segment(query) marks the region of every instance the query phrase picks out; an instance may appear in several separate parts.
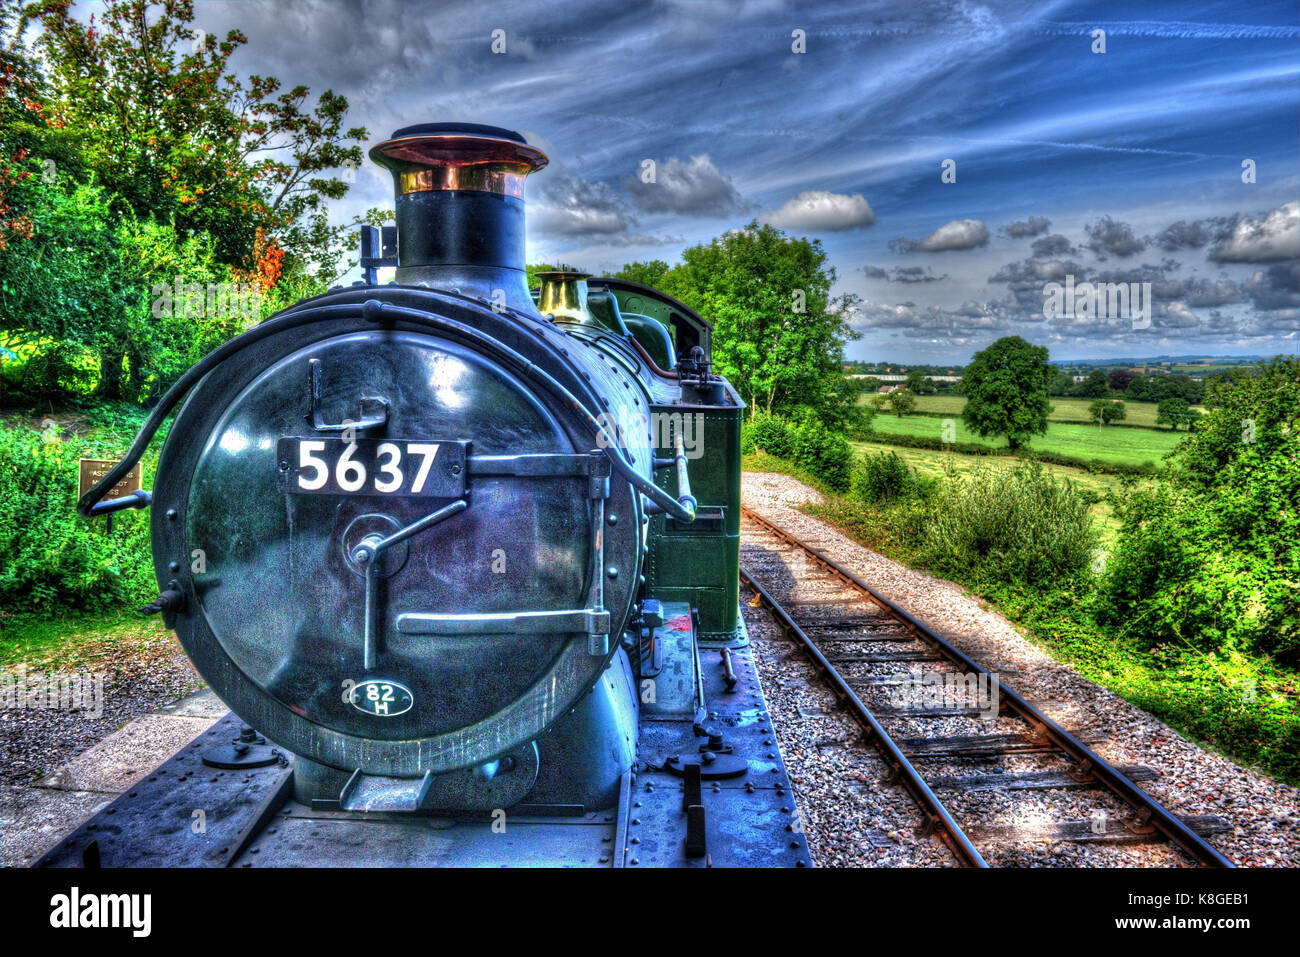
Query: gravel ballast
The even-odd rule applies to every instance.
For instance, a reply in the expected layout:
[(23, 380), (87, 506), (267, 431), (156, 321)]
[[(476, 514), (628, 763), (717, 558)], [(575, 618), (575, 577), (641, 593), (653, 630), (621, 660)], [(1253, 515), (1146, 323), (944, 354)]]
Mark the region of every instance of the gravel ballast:
[[(741, 498), (746, 506), (844, 565), (994, 673), (1072, 733), (1097, 735), (1093, 749), (1114, 766), (1145, 765), (1161, 775), (1141, 786), (1178, 816), (1215, 815), (1227, 820), (1230, 829), (1209, 839), (1232, 862), (1246, 866), (1295, 866), (1300, 863), (1300, 791), (1193, 743), (1149, 714), (1055, 660), (963, 588), (904, 566), (857, 544), (834, 527), (799, 510), (802, 503), (819, 501), (820, 494), (794, 479), (774, 473), (744, 473)], [(920, 815), (901, 788), (884, 783), (879, 761), (834, 741), (857, 734), (856, 726), (789, 641), (784, 640), (766, 610), (745, 605), (744, 614), (755, 643), (755, 656), (815, 859), (820, 866), (952, 866), (951, 856), (937, 840), (914, 835)], [(1106, 793), (1090, 790), (1055, 790), (1010, 796), (1000, 791), (949, 791), (939, 795), (960, 821), (1030, 827), (1043, 822), (1086, 819), (1102, 814), (1121, 819), (1125, 813)], [(982, 848), (991, 864), (1018, 866), (1164, 866), (1188, 863), (1186, 857), (1162, 844), (1112, 847), (1063, 841), (1046, 841)], [(928, 762), (922, 770), (924, 776), (970, 773), (960, 762)], [(1041, 770), (1046, 766), (1041, 758), (1008, 758), (1004, 771)], [(746, 541), (742, 534), (742, 561), (746, 561)]]
[[(202, 682), (174, 636), (158, 627), (137, 635), (109, 640), (88, 640), (77, 648), (77, 661), (46, 664), (38, 661), (24, 666), (4, 665), (2, 670), (12, 678), (20, 677), (28, 689), (41, 680), (78, 681), (87, 692), (70, 707), (26, 706), (0, 708), (0, 783), (30, 784), (55, 771), (126, 723), (201, 687)], [(102, 680), (102, 697), (92, 689), (95, 679)]]

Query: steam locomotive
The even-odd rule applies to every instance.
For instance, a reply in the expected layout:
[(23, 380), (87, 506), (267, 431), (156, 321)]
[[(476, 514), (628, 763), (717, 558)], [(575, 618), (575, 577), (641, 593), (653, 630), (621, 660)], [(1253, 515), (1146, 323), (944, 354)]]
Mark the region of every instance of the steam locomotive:
[[(123, 461), (77, 503), (83, 516), (151, 506), (153, 557), (161, 593), (147, 610), (161, 613), (210, 687), (234, 712), (50, 851), (42, 865), (526, 864), (616, 866), (801, 866), (810, 863), (738, 610), (740, 397), (711, 367), (711, 326), (685, 305), (647, 286), (556, 269), (530, 291), (524, 264), (524, 180), (548, 158), (512, 131), (473, 124), (423, 124), (399, 130), (369, 153), (395, 179), (396, 227), (361, 229), (362, 282), (298, 303), (215, 350), (179, 380), (149, 417)], [(161, 453), (154, 490), (105, 499), (183, 398)], [(383, 266), (396, 266), (396, 282), (377, 284)]]

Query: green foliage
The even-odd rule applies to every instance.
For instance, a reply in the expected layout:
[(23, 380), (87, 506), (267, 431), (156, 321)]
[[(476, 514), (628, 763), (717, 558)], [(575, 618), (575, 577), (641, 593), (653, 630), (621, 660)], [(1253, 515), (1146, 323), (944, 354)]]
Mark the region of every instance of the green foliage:
[(1017, 449), (1026, 443), (1032, 435), (1045, 435), (1050, 409), (1046, 389), (1053, 373), (1048, 363), (1048, 349), (1034, 346), (1017, 336), (1003, 337), (974, 355), (963, 376), (963, 389), (968, 399), (961, 416), (966, 425), (982, 437), (1001, 435), (1006, 437), (1010, 448)]
[(849, 493), (851, 497), (868, 502), (877, 502), (901, 499), (917, 487), (916, 477), (897, 453), (890, 451), (864, 455), (853, 469), (851, 475)]
[[(34, 399), (57, 394), (68, 375), (68, 363), (73, 355), (88, 350), (99, 358), (102, 348), (118, 345), (125, 336), (122, 326), (127, 299), (112, 280), (119, 273), (120, 257), (114, 217), (107, 194), (97, 186), (71, 183), (66, 189), (33, 175), (8, 190), (7, 199), (18, 204), (31, 225), (30, 237), (13, 244), (0, 259), (0, 327), (10, 348), (23, 345), (49, 348), (54, 342), (53, 354), (21, 374), (14, 373), (10, 382)], [(34, 160), (15, 165), (33, 172)], [(115, 352), (118, 369), (125, 350)], [(84, 383), (66, 382), (74, 387)]]
[(790, 436), (790, 423), (782, 417), (759, 411), (755, 413), (742, 427), (741, 447), (742, 453), (747, 454), (756, 451), (762, 451), (779, 458), (791, 458), (793, 448)]
[(1300, 660), (1300, 383), (1300, 366), (1295, 358), (1279, 358), (1232, 383), (1224, 379), (1213, 384), (1213, 408), (1179, 446), (1168, 484), (1124, 497), (1115, 510), (1124, 522), (1098, 610), (1104, 620), (1118, 624), (1133, 622), (1132, 633), (1149, 646), (1168, 642), (1203, 650), (1235, 650), (1268, 654), (1293, 666)]
[(628, 264), (616, 276), (650, 284), (690, 306), (713, 324), (713, 360), (715, 370), (728, 378), (751, 408), (795, 418), (811, 412), (832, 428), (844, 428), (855, 419), (856, 392), (843, 369), (845, 344), (859, 337), (848, 324), (855, 297), (830, 295), (836, 276), (818, 239), (791, 238), (773, 226), (755, 223), (684, 251), (681, 263), (664, 270), (662, 262)]
[[(143, 605), (156, 594), (150, 557), (148, 512), (127, 511), (115, 514), (113, 535), (106, 535), (104, 519), (89, 523), (76, 515), (78, 457), (106, 458), (119, 456), (122, 446), (114, 434), (92, 439), (69, 437), (62, 441), (46, 441), (41, 432), (10, 423), (0, 423), (0, 551), (6, 558), (0, 565), (0, 603), (8, 614), (46, 614), (71, 611), (98, 611), (126, 604)], [(145, 487), (150, 487), (156, 454), (145, 458)]]
[(933, 391), (930, 381), (921, 369), (917, 368), (913, 368), (906, 374), (905, 386), (907, 390), (914, 394), (918, 394), (925, 392)]
[(1130, 381), (1125, 389), (1125, 397), (1131, 400), (1157, 402), (1169, 398), (1180, 398), (1192, 405), (1200, 404), (1205, 397), (1206, 384), (1196, 380), (1185, 374), (1161, 374), (1150, 376), (1137, 376)]
[(230, 60), (248, 38), (237, 29), (222, 38), (205, 36), (193, 26), (193, 2), (178, 0), (158, 4), (133, 0), (108, 0), (90, 23), (75, 16), (71, 0), (48, 0), (25, 7), (25, 23), (39, 28), (34, 44), (48, 70), (49, 110), (75, 137), (85, 162), (112, 195), (119, 211), (174, 222), (182, 237), (206, 232), (213, 237), (220, 262), (250, 268), (259, 229), (298, 262), (315, 264), (329, 278), (339, 258), (345, 227), (330, 229), (324, 219), (325, 202), (347, 194), (349, 178), (327, 175), (331, 169), (355, 170), (362, 159), (360, 145), (368, 137), (365, 128), (344, 128), (348, 100), (328, 89), (310, 106), (307, 86), (284, 89), (278, 79), (252, 74), (244, 81)]
[[(278, 79), (254, 75), (244, 81), (230, 60), (247, 39), (235, 29), (219, 40), (193, 28), (193, 3), (110, 0), (88, 22), (65, 0), (0, 7), (0, 327), (0, 341), (11, 354), (3, 371), (8, 404), (51, 402), (95, 390), (103, 399), (148, 402), (203, 354), (305, 292), (322, 292), (352, 241), (351, 225), (329, 226), (325, 203), (344, 196), (360, 162), (365, 129), (344, 129), (347, 100), (327, 90), (311, 105), (306, 86), (283, 90)], [(249, 292), (240, 308), (212, 308), (225, 300), (227, 282)], [(365, 220), (383, 219), (384, 214), (371, 210)]]
[(913, 411), (916, 405), (916, 398), (915, 393), (906, 388), (900, 388), (891, 391), (883, 396), (883, 401), (890, 411), (900, 418)]
[(936, 570), (984, 581), (1019, 581), (1041, 584), (1070, 581), (1080, 576), (1086, 568), (1098, 537), (1088, 510), (1090, 503), (1068, 479), (1059, 479), (1035, 463), (1023, 463), (1012, 469), (978, 469), (953, 477), (938, 486), (930, 497), (919, 550), (923, 561)]
[(1075, 385), (1072, 376), (1067, 373), (1061, 372), (1056, 372), (1051, 377), (1047, 389), (1049, 395), (1055, 397), (1063, 397), (1071, 394), (1071, 392)]
[(852, 458), (851, 447), (845, 437), (810, 417), (796, 424), (780, 416), (758, 412), (742, 427), (741, 448), (743, 454), (750, 454), (761, 451), (781, 459), (788, 459), (822, 480), (831, 488), (841, 492), (849, 487)]
[[(203, 295), (172, 301), (175, 279), (201, 286), (230, 281), (229, 269), (215, 262), (213, 241), (204, 235), (183, 238), (172, 225), (112, 213), (109, 197), (101, 187), (68, 181), (65, 185), (43, 183), (34, 178), (25, 182), (23, 193), (33, 225), (31, 237), (0, 263), (0, 327), (10, 348), (21, 345), (20, 362), (6, 364), (6, 384), (11, 387), (10, 400), (33, 401), (96, 390), (104, 398), (146, 401), (168, 386), (202, 355), (241, 330), (251, 321), (240, 315), (208, 316)], [(166, 303), (160, 302), (159, 289), (166, 293)]]
[(1096, 398), (1105, 397), (1110, 394), (1110, 388), (1108, 378), (1102, 371), (1093, 369), (1083, 381), (1075, 384), (1070, 391), (1071, 395), (1087, 398)]
[(663, 260), (653, 260), (648, 262), (635, 262), (625, 265), (619, 270), (612, 274), (612, 278), (620, 279), (641, 284), (667, 292), (665, 285), (665, 278), (672, 268)]
[(1157, 404), (1156, 425), (1167, 424), (1175, 431), (1179, 425), (1186, 425), (1190, 431), (1200, 416), (1198, 412), (1191, 410), (1188, 401), (1182, 398), (1175, 397), (1163, 399)]
[(1126, 418), (1126, 406), (1121, 400), (1095, 399), (1088, 405), (1088, 412), (1093, 421), (1097, 423), (1100, 428), (1103, 424), (1108, 425)]

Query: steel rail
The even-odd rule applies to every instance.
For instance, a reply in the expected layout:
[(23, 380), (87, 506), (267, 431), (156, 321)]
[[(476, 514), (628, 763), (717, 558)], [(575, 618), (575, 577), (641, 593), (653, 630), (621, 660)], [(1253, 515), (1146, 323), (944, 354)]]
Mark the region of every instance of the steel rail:
[(1233, 868), (1234, 864), (1145, 791), (996, 677), (911, 614), (878, 592), (854, 573), (819, 550), (807, 544), (769, 520), (742, 505), (742, 513), (775, 536), (806, 553), (840, 580), (863, 593), (872, 601), (900, 621), (950, 662), (998, 683), (1000, 708), (1010, 710), (1030, 725), (1036, 735), (1044, 736), (1078, 763), (1084, 771), (1138, 812), (1140, 828), (1153, 828), (1199, 863), (1210, 867)]
[(818, 670), (840, 699), (846, 702), (854, 717), (869, 735), (886, 761), (927, 817), (928, 827), (939, 831), (942, 838), (959, 862), (968, 867), (988, 868), (988, 864), (939, 799), (878, 721), (833, 665), (780, 604), (742, 565), (739, 574), (749, 584), (778, 620), (786, 634), (797, 639)]

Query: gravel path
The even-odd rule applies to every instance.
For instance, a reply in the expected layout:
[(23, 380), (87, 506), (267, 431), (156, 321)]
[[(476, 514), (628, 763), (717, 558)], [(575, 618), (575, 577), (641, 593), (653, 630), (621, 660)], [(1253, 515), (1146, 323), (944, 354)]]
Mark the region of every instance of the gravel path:
[[(53, 664), (37, 660), (27, 663), (25, 673), (19, 666), (5, 665), (2, 670), (8, 676), (20, 676), (29, 689), (39, 678), (80, 679), (87, 693), (75, 708), (23, 707), (0, 707), (0, 782), (15, 784), (35, 783), (131, 720), (202, 687), (202, 683), (174, 636), (159, 626), (129, 637), (83, 641), (78, 647), (76, 661)], [(102, 678), (102, 700), (97, 691), (89, 691), (91, 679)], [(98, 698), (103, 708), (94, 706)]]
[[(1068, 730), (1099, 735), (1095, 750), (1114, 765), (1146, 765), (1162, 775), (1142, 786), (1177, 815), (1217, 815), (1230, 821), (1232, 832), (1211, 837), (1211, 843), (1238, 865), (1300, 866), (1300, 792), (1192, 743), (1150, 715), (1056, 661), (1018, 632), (1009, 622), (959, 586), (915, 571), (862, 547), (831, 526), (798, 510), (801, 503), (819, 500), (819, 494), (790, 477), (768, 473), (744, 473), (743, 503), (837, 560), (994, 672)], [(834, 710), (834, 699), (761, 609), (745, 607), (745, 616), (755, 640), (755, 656), (799, 798), (810, 846), (819, 865), (951, 865), (950, 855), (935, 839), (918, 839), (912, 833), (919, 815), (901, 788), (883, 786), (877, 760), (861, 772), (860, 753), (832, 743), (857, 731), (850, 718)], [(941, 794), (959, 820), (968, 814), (997, 823), (1023, 825), (1103, 813), (1124, 816), (1107, 795), (1093, 791), (1047, 791), (1027, 801), (995, 792)], [(1157, 866), (1182, 863), (1182, 856), (1163, 845), (1117, 848), (1058, 842), (996, 848), (990, 863), (1023, 866)], [(927, 762), (926, 775), (964, 773), (960, 763)], [(1020, 769), (1013, 758), (1001, 764), (1008, 772)]]

